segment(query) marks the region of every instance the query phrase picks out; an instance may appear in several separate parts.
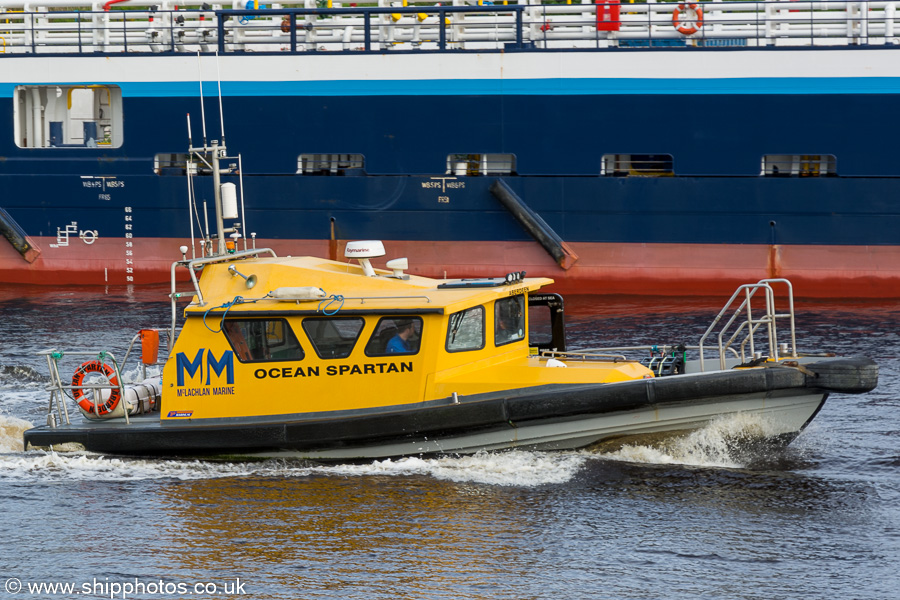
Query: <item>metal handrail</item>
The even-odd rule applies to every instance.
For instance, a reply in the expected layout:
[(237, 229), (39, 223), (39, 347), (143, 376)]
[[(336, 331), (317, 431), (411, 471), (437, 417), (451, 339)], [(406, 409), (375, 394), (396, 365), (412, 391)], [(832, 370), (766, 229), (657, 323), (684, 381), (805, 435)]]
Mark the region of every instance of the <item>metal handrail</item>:
[[(579, 352), (627, 352), (644, 351), (665, 354), (673, 351), (680, 346), (686, 350), (699, 351), (700, 345), (660, 345), (655, 345), (621, 346), (583, 349)], [(738, 351), (730, 347), (726, 347), (724, 351), (732, 353), (735, 358), (740, 358)]]
[[(754, 336), (760, 327), (766, 326), (770, 356), (773, 360), (780, 360), (780, 350), (777, 331), (777, 319), (789, 319), (791, 341), (789, 347), (785, 345), (783, 350), (791, 356), (796, 356), (796, 334), (792, 283), (788, 280), (780, 278), (761, 279), (758, 283), (739, 286), (702, 336), (699, 343), (700, 367), (701, 371), (705, 370), (704, 343), (717, 327), (725, 315), (733, 306), (738, 297), (744, 294), (744, 299), (724, 325), (720, 329), (717, 336), (720, 368), (724, 369), (726, 351), (735, 352), (733, 345), (740, 339), (740, 352), (736, 353), (742, 361), (746, 360), (745, 348), (749, 345), (751, 357), (756, 355)], [(775, 308), (775, 298), (771, 284), (782, 283), (787, 285), (787, 296), (789, 308), (787, 313), (778, 313)], [(753, 318), (752, 299), (761, 289), (765, 296), (765, 314), (759, 318)], [(725, 335), (737, 322), (737, 327), (726, 341)], [(740, 321), (743, 312), (746, 316)]]
[[(64, 398), (66, 397), (65, 390), (92, 390), (95, 394), (104, 389), (118, 389), (120, 394), (121, 402), (125, 402), (125, 390), (122, 376), (118, 362), (113, 354), (109, 352), (102, 353), (105, 357), (109, 358), (112, 364), (118, 384), (64, 385), (62, 381), (54, 355), (60, 355), (64, 354), (54, 349), (49, 349), (36, 354), (47, 358), (51, 381), (47, 389), (51, 392), (50, 405), (47, 412), (52, 415), (52, 406), (55, 397), (58, 412), (65, 417), (66, 424), (71, 424)], [(66, 351), (65, 356), (87, 356), (96, 357), (100, 354), (96, 351)], [(126, 423), (130, 424), (127, 406), (123, 405)], [(99, 403), (93, 403), (96, 412)]]
[[(308, 52), (537, 51), (560, 49), (595, 50), (663, 45), (670, 49), (728, 45), (763, 47), (779, 45), (804, 46), (830, 45), (885, 46), (898, 44), (897, 2), (806, 1), (714, 2), (696, 3), (704, 12), (704, 25), (693, 35), (680, 34), (672, 25), (672, 3), (624, 4), (616, 21), (602, 21), (599, 11), (605, 4), (533, 4), (440, 6), (411, 2), (405, 7), (394, 7), (384, 0), (377, 7), (309, 8), (288, 1), (280, 7), (256, 10), (204, 9), (201, 0), (178, 2), (180, 10), (152, 10), (158, 0), (132, 0), (129, 6), (148, 7), (144, 10), (80, 11), (74, 3), (52, 2), (57, 8), (72, 7), (70, 11), (3, 12), (5, 54), (49, 52), (144, 52), (188, 53), (217, 51), (221, 54), (246, 51), (304, 53)], [(22, 1), (0, 0), (0, 9), (25, 5)], [(610, 30), (600, 29), (601, 22), (610, 26)]]
[(540, 357), (545, 358), (564, 359), (573, 360), (605, 362), (636, 362), (622, 355), (588, 352), (580, 351), (582, 352), (568, 351), (564, 352), (548, 350), (545, 350), (540, 353)]

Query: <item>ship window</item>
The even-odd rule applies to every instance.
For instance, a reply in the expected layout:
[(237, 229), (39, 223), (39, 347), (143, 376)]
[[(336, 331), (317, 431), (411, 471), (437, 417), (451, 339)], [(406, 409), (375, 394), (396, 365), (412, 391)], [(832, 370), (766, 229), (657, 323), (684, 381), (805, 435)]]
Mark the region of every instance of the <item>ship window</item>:
[(520, 295), (495, 301), (495, 345), (499, 346), (524, 339), (525, 328), (524, 307), (524, 296)]
[(330, 175), (335, 176), (364, 175), (364, 156), (360, 154), (301, 154), (298, 158), (297, 173), (305, 175)]
[(674, 175), (673, 164), (673, 158), (671, 154), (604, 154), (601, 160), (601, 175), (618, 177), (633, 176), (657, 177)]
[(305, 355), (302, 348), (292, 330), (284, 319), (272, 319), (268, 320), (258, 319), (248, 320), (227, 319), (223, 326), (224, 333), (240, 362), (275, 361), (293, 361), (302, 360)]
[(14, 135), (17, 146), (21, 148), (117, 148), (122, 146), (123, 139), (122, 95), (120, 87), (112, 85), (42, 85), (38, 86), (16, 86), (14, 93)]
[(509, 175), (516, 174), (516, 159), (514, 154), (452, 154), (447, 157), (447, 174), (462, 176), (463, 175), (473, 176), (482, 175)]
[(836, 176), (836, 157), (832, 155), (766, 155), (762, 157), (761, 175), (775, 177), (807, 177)]
[(370, 356), (387, 356), (397, 354), (415, 354), (419, 351), (422, 329), (422, 319), (418, 317), (403, 316), (393, 317), (384, 317), (380, 319), (365, 349), (365, 355)]
[(210, 166), (185, 153), (159, 153), (154, 156), (154, 164), (153, 169), (155, 174), (166, 176), (184, 176), (187, 174), (188, 162), (191, 159), (191, 170), (193, 175), (203, 175), (207, 176), (212, 175), (212, 170)]
[(448, 352), (477, 350), (484, 347), (484, 309), (481, 305), (450, 315), (446, 346)]
[(364, 326), (364, 320), (359, 317), (328, 317), (320, 318), (305, 318), (302, 323), (303, 328), (312, 343), (317, 355), (323, 359), (337, 359), (349, 357)]

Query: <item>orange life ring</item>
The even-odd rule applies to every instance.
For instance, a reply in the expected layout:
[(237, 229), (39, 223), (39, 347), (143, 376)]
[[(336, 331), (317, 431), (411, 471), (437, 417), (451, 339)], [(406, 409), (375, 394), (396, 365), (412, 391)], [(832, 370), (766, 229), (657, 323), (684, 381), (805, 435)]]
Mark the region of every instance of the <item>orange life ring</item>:
[[(673, 25), (677, 31), (685, 35), (691, 35), (697, 33), (703, 27), (703, 10), (694, 3), (688, 3), (680, 2), (673, 12), (672, 19)], [(681, 16), (684, 11), (690, 11), (694, 13), (695, 17), (690, 19), (685, 19), (683, 23)]]
[(104, 404), (93, 401), (86, 396), (85, 390), (80, 387), (73, 388), (73, 398), (84, 411), (101, 416), (111, 413), (118, 405), (121, 395), (117, 378), (114, 369), (106, 364), (96, 360), (83, 363), (75, 370), (72, 380), (72, 386), (82, 386), (85, 377), (89, 372), (102, 373), (109, 381), (110, 385), (115, 386), (110, 391), (110, 395)]

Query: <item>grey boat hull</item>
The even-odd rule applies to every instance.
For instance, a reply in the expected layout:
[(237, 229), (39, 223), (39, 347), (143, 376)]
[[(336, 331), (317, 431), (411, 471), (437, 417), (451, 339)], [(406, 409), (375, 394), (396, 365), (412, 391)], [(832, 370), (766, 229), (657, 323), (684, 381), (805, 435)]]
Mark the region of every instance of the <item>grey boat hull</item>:
[(625, 436), (683, 432), (699, 428), (716, 419), (739, 414), (756, 416), (768, 423), (767, 434), (790, 442), (819, 411), (830, 393), (863, 393), (877, 386), (878, 366), (867, 358), (832, 359), (792, 366), (780, 364), (767, 368), (737, 369), (604, 384), (528, 387), (500, 392), (360, 410), (294, 414), (272, 417), (163, 421), (155, 415), (100, 421), (83, 420), (66, 425), (37, 427), (24, 432), (25, 448), (74, 448), (112, 454), (184, 456), (292, 456), (315, 459), (350, 459), (445, 453), (466, 453), (514, 448), (549, 450), (574, 449)]

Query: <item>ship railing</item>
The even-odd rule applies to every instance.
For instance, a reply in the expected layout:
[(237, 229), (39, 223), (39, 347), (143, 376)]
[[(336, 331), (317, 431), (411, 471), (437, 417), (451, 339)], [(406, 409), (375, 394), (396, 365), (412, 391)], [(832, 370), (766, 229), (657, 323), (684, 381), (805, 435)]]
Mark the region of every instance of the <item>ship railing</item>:
[[(790, 280), (777, 278), (739, 286), (695, 345), (680, 344), (603, 347), (583, 349), (563, 353), (547, 351), (541, 352), (541, 357), (575, 360), (639, 361), (653, 369), (661, 371), (680, 358), (684, 365), (684, 372), (705, 372), (708, 366), (707, 356), (711, 349), (719, 353), (715, 368), (722, 369), (759, 360), (778, 360), (797, 357), (793, 292)], [(780, 342), (777, 324), (786, 320), (790, 342)], [(779, 303), (784, 312), (778, 311), (774, 286), (783, 286), (786, 291)], [(687, 360), (687, 351), (700, 358)], [(710, 348), (709, 339), (716, 339), (716, 345)], [(641, 356), (632, 357), (639, 352)]]
[[(57, 349), (47, 349), (36, 354), (46, 358), (49, 375), (49, 381), (46, 388), (50, 393), (50, 397), (47, 412), (47, 425), (54, 426), (60, 423), (71, 424), (66, 400), (74, 390), (89, 392), (96, 398), (104, 391), (119, 390), (120, 402), (125, 402), (125, 380), (122, 373), (126, 371), (130, 355), (136, 343), (141, 340), (144, 332), (139, 332), (132, 340), (122, 361), (118, 361), (113, 353), (108, 351), (61, 351)], [(98, 360), (112, 368), (116, 383), (85, 382), (80, 385), (75, 385), (70, 375), (64, 380), (60, 372), (60, 362), (66, 358), (76, 358), (76, 363), (87, 359)], [(159, 365), (158, 354), (154, 355), (149, 352), (141, 357), (141, 380), (146, 380), (148, 376), (147, 367)], [(170, 337), (165, 340), (167, 348), (171, 348), (174, 338)], [(99, 417), (99, 403), (94, 402), (94, 413)], [(126, 423), (130, 423), (127, 405), (124, 412)], [(167, 332), (165, 327), (152, 328), (159, 332)]]
[[(726, 368), (726, 351), (736, 352), (743, 364), (753, 359), (767, 358), (779, 362), (783, 357), (797, 357), (793, 291), (791, 282), (785, 278), (762, 279), (758, 283), (739, 286), (700, 339), (699, 347), (700, 369), (705, 370), (706, 341), (716, 335), (720, 369)], [(787, 312), (777, 312), (773, 284), (783, 285), (787, 292), (781, 303), (787, 302)], [(779, 342), (777, 324), (779, 320), (787, 321), (790, 334), (790, 342)], [(757, 339), (761, 335), (764, 339), (764, 345), (760, 345)], [(760, 294), (764, 306), (759, 308)], [(767, 347), (767, 353), (763, 354), (761, 348)]]
[(574, 351), (560, 351), (546, 350), (541, 352), (540, 356), (545, 359), (551, 359), (584, 362), (609, 362), (613, 363), (632, 362), (636, 362), (635, 359), (631, 359), (623, 354), (618, 354), (614, 352), (638, 348), (618, 348), (586, 349)]
[[(675, 344), (662, 345), (643, 345), (603, 347), (580, 349), (566, 352), (542, 351), (539, 355), (545, 359), (554, 358), (568, 362), (639, 362), (652, 370), (657, 376), (681, 373), (703, 372), (705, 368), (701, 361), (688, 358), (688, 352), (692, 357), (701, 351), (700, 345)], [(742, 361), (737, 349), (731, 347), (725, 349), (725, 353), (731, 357), (725, 360), (726, 366), (740, 364)], [(674, 370), (671, 366), (680, 364), (682, 370)]]
[[(67, 351), (63, 352), (56, 349), (49, 349), (36, 354), (46, 357), (50, 379), (46, 389), (50, 392), (50, 397), (47, 412), (47, 424), (53, 427), (60, 423), (70, 424), (70, 419), (66, 399), (74, 391), (90, 392), (94, 398), (98, 398), (104, 389), (108, 391), (118, 390), (121, 403), (125, 400), (125, 383), (122, 374), (125, 364), (120, 364), (111, 352), (85, 351)], [(59, 371), (59, 361), (64, 357), (99, 358), (103, 363), (110, 365), (113, 371), (115, 383), (84, 382), (80, 385), (75, 385), (73, 381), (68, 378), (64, 381)], [(99, 402), (93, 402), (95, 414), (99, 417)], [(126, 421), (130, 423), (127, 407), (124, 412)]]
[(4, 54), (115, 52), (139, 53), (252, 52), (320, 52), (455, 51), (635, 48), (657, 46), (676, 48), (735, 46), (887, 45), (899, 43), (898, 2), (698, 2), (705, 15), (698, 32), (686, 36), (673, 26), (674, 3), (621, 4), (617, 17), (602, 11), (605, 5), (586, 0), (575, 4), (517, 4), (478, 6), (475, 0), (456, 0), (446, 6), (410, 0), (402, 7), (390, 6), (389, 0), (379, 0), (379, 6), (318, 8), (313, 0), (284, 3), (277, 8), (235, 9), (222, 4), (209, 5), (196, 0), (175, 3), (155, 0), (129, 0), (106, 11), (98, 2), (83, 11), (70, 1), (44, 0), (38, 12), (21, 1), (0, 0), (0, 37)]

